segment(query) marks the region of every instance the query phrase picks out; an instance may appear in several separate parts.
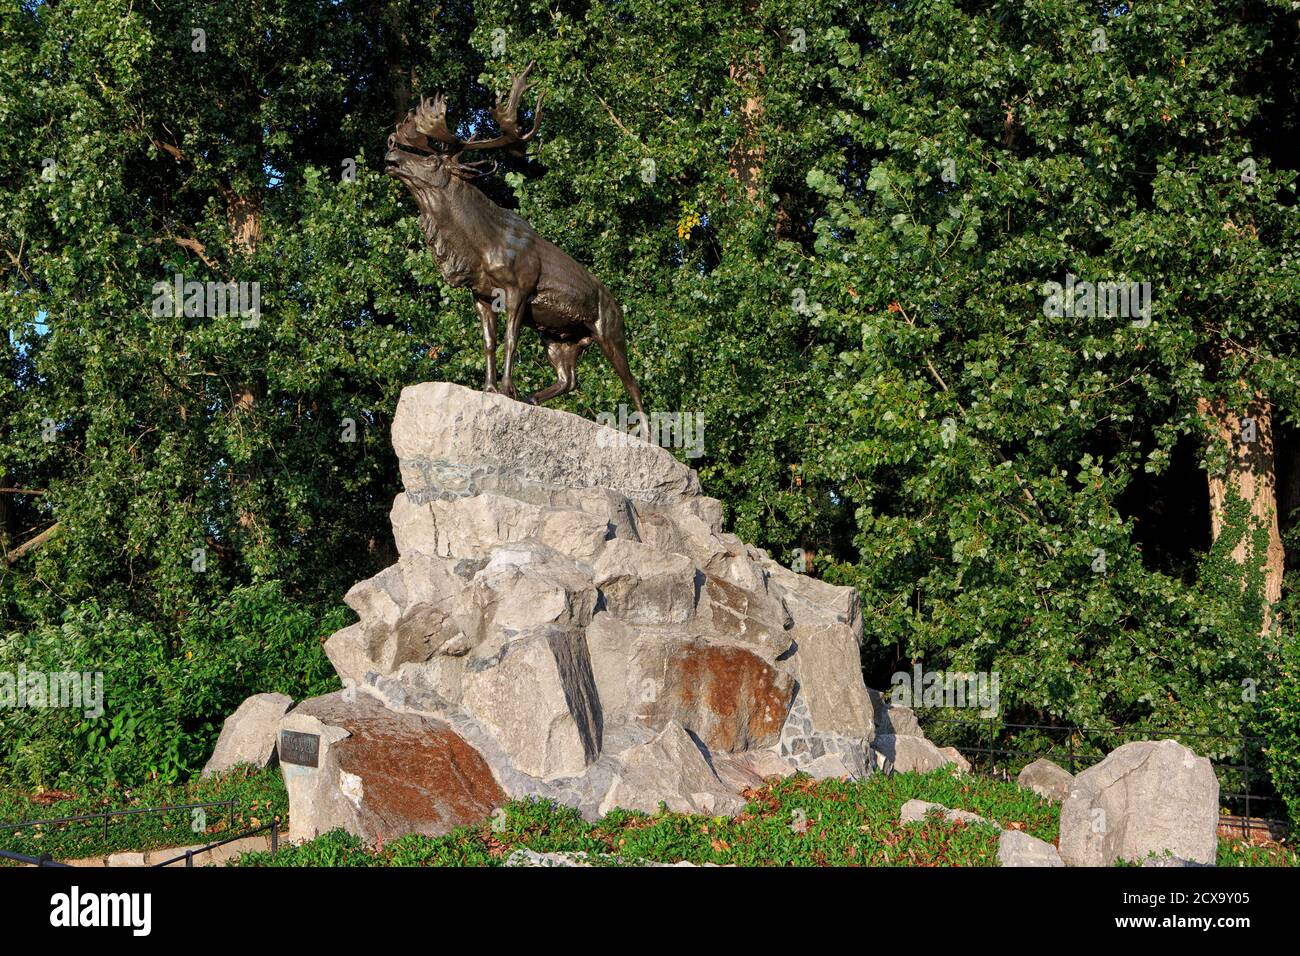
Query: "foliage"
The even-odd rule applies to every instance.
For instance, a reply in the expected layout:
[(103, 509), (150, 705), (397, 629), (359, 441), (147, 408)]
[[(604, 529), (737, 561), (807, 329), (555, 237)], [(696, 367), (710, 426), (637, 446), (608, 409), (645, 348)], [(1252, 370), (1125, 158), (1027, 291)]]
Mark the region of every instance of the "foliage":
[[(870, 683), (911, 665), (998, 672), (1004, 719), (1089, 725), (1146, 724), (1237, 733), (1255, 709), (1242, 684), (1273, 686), (1277, 648), (1260, 636), (1259, 582), (1210, 541), (1205, 479), (1228, 460), (1200, 404), (1265, 396), (1287, 442), (1300, 396), (1300, 266), (1295, 188), (1297, 25), (1288, 2), (1174, 1), (1114, 9), (1072, 0), (535, 3), (530, 0), (213, 0), (95, 0), (78, 4), (9, 3), (0, 14), (0, 483), (0, 533), (7, 550), (58, 524), (50, 540), (0, 568), (0, 624), (9, 663), (19, 643), (82, 669), (118, 661), (109, 730), (48, 714), (0, 715), (0, 750), (11, 778), (176, 776), (195, 769), (219, 719), (245, 691), (320, 683), (316, 628), (276, 662), (192, 630), (275, 582), (290, 619), (336, 604), (347, 586), (393, 560), (386, 512), (400, 485), (386, 435), (400, 388), (430, 378), (477, 385), (483, 359), (467, 293), (446, 287), (422, 242), (412, 202), (380, 169), (385, 136), (414, 95), (444, 89), (463, 132), (482, 125), (490, 92), (530, 59), (548, 94), (540, 136), (527, 159), (511, 158), (482, 186), (603, 278), (626, 308), (632, 366), (652, 408), (703, 415), (706, 451), (692, 462), (736, 533), (778, 555), (809, 551), (811, 573), (861, 590)], [(1151, 283), (1151, 321), (1046, 314), (1043, 283), (1067, 278)], [(260, 283), (260, 324), (233, 316), (154, 315), (155, 283), (184, 279)], [(614, 374), (595, 356), (562, 406), (588, 418), (626, 402)], [(520, 388), (546, 382), (534, 336), (526, 336)], [(1293, 569), (1276, 624), (1285, 633), (1294, 623)], [(177, 655), (188, 640), (204, 648), (192, 679)], [(256, 209), (257, 242), (241, 241), (239, 210)]]
[(523, 846), (538, 852), (583, 853), (595, 865), (629, 865), (638, 861), (711, 863), (722, 865), (996, 865), (997, 828), (950, 823), (939, 818), (901, 827), (897, 818), (903, 802), (915, 798), (969, 805), (1002, 821), (1022, 823), (1032, 833), (1053, 840), (1057, 815), (1049, 803), (1012, 785), (972, 778), (960, 780), (941, 770), (929, 775), (875, 776), (864, 782), (814, 781), (800, 775), (749, 793), (750, 803), (738, 818), (692, 816), (662, 810), (656, 815), (616, 810), (590, 825), (573, 809), (538, 800), (511, 801), (502, 820), (464, 827), (438, 839), (410, 835), (371, 852), (341, 830), (277, 854), (245, 854), (238, 865), (362, 865), (367, 866), (502, 865), (514, 850)]
[(1244, 841), (1219, 838), (1216, 865), (1220, 867), (1300, 867), (1300, 855), (1289, 846), (1271, 845), (1264, 846), (1251, 844)]
[[(1232, 732), (1247, 709), (1242, 679), (1267, 683), (1272, 671), (1259, 637), (1259, 591), (1242, 593), (1230, 559), (1169, 521), (1143, 502), (1186, 446), (1205, 442), (1196, 400), (1256, 375), (1284, 407), (1295, 408), (1296, 216), (1292, 173), (1259, 161), (1259, 182), (1243, 185), (1237, 163), (1248, 155), (1260, 100), (1249, 96), (1250, 67), (1275, 55), (1265, 24), (1239, 21), (1224, 5), (1172, 4), (1101, 18), (1079, 4), (917, 5), (871, 17), (879, 46), (846, 85), (862, 108), (846, 117), (847, 136), (863, 153), (859, 184), (833, 168), (815, 181), (829, 202), (817, 224), (816, 295), (845, 346), (826, 377), (833, 404), (845, 410), (834, 429), (821, 430), (808, 472), (857, 511), (859, 560), (838, 562), (834, 577), (860, 586), (874, 639), (931, 666), (999, 673), (1004, 719), (1094, 725), (1145, 724)], [(1152, 318), (1051, 316), (1044, 313), (1044, 282), (1067, 277), (1151, 282)], [(1226, 373), (1209, 358), (1224, 336), (1268, 344), (1257, 362)], [(1092, 53), (1089, 35), (1104, 20), (1108, 49)], [(1194, 470), (1175, 472), (1178, 482), (1197, 481)], [(1180, 504), (1173, 488), (1164, 507)]]
[(1300, 640), (1292, 639), (1285, 648), (1280, 680), (1262, 698), (1263, 708), (1260, 723), (1267, 733), (1264, 755), (1274, 787), (1286, 808), (1292, 833), (1300, 833)]
[(133, 786), (151, 780), (171, 783), (199, 770), (208, 757), (224, 719), (251, 693), (281, 692), (297, 700), (338, 688), (338, 683), (319, 643), (345, 621), (342, 607), (323, 614), (286, 598), (276, 581), (235, 590), (212, 608), (195, 604), (172, 637), (129, 613), (89, 602), (73, 608), (59, 625), (47, 625), (0, 639), (0, 672), (49, 674), (64, 671), (103, 673), (103, 718), (96, 717), (91, 707), (0, 709), (0, 779), (9, 784), (63, 788), (115, 784)]

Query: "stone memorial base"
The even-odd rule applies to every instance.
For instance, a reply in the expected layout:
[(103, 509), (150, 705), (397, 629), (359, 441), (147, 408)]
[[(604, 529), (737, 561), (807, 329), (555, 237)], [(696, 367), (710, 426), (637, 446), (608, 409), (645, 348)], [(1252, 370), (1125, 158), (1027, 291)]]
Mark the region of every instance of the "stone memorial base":
[(413, 832), (435, 834), (486, 818), (507, 799), (534, 796), (561, 801), (592, 819), (616, 807), (732, 815), (744, 806), (741, 791), (775, 774), (863, 777), (873, 766), (873, 709), (859, 669), (860, 619), (856, 592), (794, 573), (722, 529), (722, 505), (702, 494), (697, 475), (665, 450), (577, 416), (441, 382), (405, 388), (391, 429), (404, 486), (391, 511), (399, 562), (351, 589), (345, 599), (360, 620), (330, 637), (324, 646), (346, 689), (301, 703), (281, 720), (279, 745), (294, 837), (310, 837), (339, 825), (371, 842)]

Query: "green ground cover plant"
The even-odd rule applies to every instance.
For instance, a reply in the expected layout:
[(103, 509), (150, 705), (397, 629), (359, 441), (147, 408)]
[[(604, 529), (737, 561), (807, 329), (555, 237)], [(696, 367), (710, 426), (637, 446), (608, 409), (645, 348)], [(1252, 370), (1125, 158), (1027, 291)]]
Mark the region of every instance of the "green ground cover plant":
[(94, 793), (57, 791), (35, 792), (0, 789), (0, 823), (66, 818), (122, 810), (235, 800), (233, 815), (224, 807), (207, 808), (199, 818), (190, 810), (113, 817), (108, 824), (106, 840), (102, 822), (83, 822), (0, 831), (0, 849), (32, 856), (48, 855), (58, 861), (102, 856), (119, 851), (135, 851), (209, 843), (277, 819), (287, 820), (287, 796), (279, 768), (257, 771), (246, 768), (236, 768), (219, 776), (174, 785), (156, 781)]
[[(631, 865), (636, 861), (751, 866), (997, 866), (998, 835), (995, 826), (967, 825), (933, 816), (920, 823), (900, 825), (899, 812), (906, 800), (917, 799), (971, 812), (1052, 843), (1058, 836), (1059, 807), (1012, 783), (940, 770), (927, 774), (876, 775), (859, 782), (792, 777), (749, 792), (746, 811), (734, 818), (614, 810), (595, 823), (584, 821), (574, 809), (532, 799), (507, 802), (501, 814), (437, 838), (409, 835), (370, 849), (341, 829), (297, 845), (283, 844), (278, 853), (248, 852), (230, 865), (283, 867), (500, 866), (516, 849), (584, 854), (593, 865)], [(280, 771), (239, 768), (208, 780), (180, 785), (152, 783), (94, 796), (0, 790), (0, 822), (81, 815), (106, 810), (235, 799), (238, 808), (230, 821), (223, 810), (211, 810), (204, 836), (193, 833), (190, 811), (114, 820), (106, 843), (100, 824), (31, 828), (0, 835), (0, 849), (63, 860), (208, 842), (279, 818), (287, 828), (287, 796)], [(1300, 858), (1290, 846), (1253, 846), (1239, 840), (1220, 838), (1219, 866), (1297, 866)]]
[[(365, 848), (356, 837), (339, 830), (276, 853), (250, 853), (238, 858), (237, 866), (500, 866), (515, 849), (582, 854), (595, 865), (632, 865), (637, 861), (748, 866), (997, 866), (998, 828), (950, 821), (934, 816), (919, 823), (900, 825), (898, 812), (908, 799), (920, 799), (978, 813), (987, 819), (1050, 842), (1056, 840), (1060, 808), (1013, 784), (941, 771), (925, 774), (875, 775), (862, 782), (816, 781), (799, 775), (750, 792), (746, 812), (730, 819), (661, 812), (653, 815), (616, 809), (595, 823), (585, 822), (575, 810), (539, 801), (511, 801), (503, 817), (460, 828), (442, 837), (407, 836), (375, 848)], [(1282, 848), (1243, 847), (1235, 841), (1220, 840), (1220, 866), (1295, 866), (1300, 861), (1293, 850)]]

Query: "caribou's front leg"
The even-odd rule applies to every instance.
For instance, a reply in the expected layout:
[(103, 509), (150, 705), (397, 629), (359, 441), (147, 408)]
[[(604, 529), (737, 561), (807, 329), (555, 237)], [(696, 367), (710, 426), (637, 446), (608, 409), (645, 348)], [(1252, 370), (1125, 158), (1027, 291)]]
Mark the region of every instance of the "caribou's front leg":
[(496, 371), (496, 314), (493, 310), (490, 302), (482, 300), (476, 297), (474, 303), (482, 324), (486, 365), (484, 391), (491, 393), (497, 392)]
[(516, 347), (518, 342), (526, 300), (521, 294), (508, 292), (506, 301), (507, 309), (507, 319), (504, 343), (503, 373), (499, 390), (513, 399), (518, 399), (518, 394), (512, 379)]

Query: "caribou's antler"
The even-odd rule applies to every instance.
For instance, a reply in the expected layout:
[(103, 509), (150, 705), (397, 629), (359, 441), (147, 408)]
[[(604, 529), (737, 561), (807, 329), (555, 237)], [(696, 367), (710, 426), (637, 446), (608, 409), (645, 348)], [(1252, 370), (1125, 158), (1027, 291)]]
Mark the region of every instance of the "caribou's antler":
[(522, 73), (513, 77), (510, 91), (504, 103), (499, 94), (492, 115), (501, 133), (497, 136), (485, 139), (472, 138), (462, 144), (462, 149), (481, 151), (504, 147), (521, 147), (534, 137), (539, 126), (542, 113), (542, 103), (546, 93), (539, 94), (534, 110), (532, 126), (526, 133), (521, 131), (518, 117), (520, 102), (524, 93), (534, 88), (536, 84), (528, 84), (527, 79), (535, 64), (533, 60)]
[[(435, 142), (453, 159), (464, 151), (484, 151), (503, 147), (519, 154), (536, 133), (540, 122), (544, 93), (538, 95), (531, 127), (526, 133), (521, 130), (519, 119), (520, 102), (524, 94), (535, 86), (526, 81), (535, 63), (531, 61), (523, 72), (513, 77), (509, 94), (503, 100), (499, 94), (491, 113), (500, 131), (496, 136), (461, 140), (448, 125), (446, 100), (440, 93), (431, 98), (422, 98), (417, 108), (409, 111), (390, 139), (390, 144), (427, 152), (435, 151)], [(486, 165), (487, 160), (471, 163), (454, 163), (458, 174), (468, 177), (484, 174), (478, 167)]]
[(447, 127), (447, 108), (445, 98), (439, 93), (431, 99), (422, 97), (418, 106), (408, 112), (406, 118), (398, 125), (390, 143), (431, 153), (434, 148), (431, 141), (436, 141), (446, 147), (451, 147), (452, 156), (462, 150), (465, 144)]
[(435, 140), (446, 145), (459, 147), (463, 145), (454, 132), (448, 129), (446, 116), (447, 106), (444, 96), (439, 92), (431, 100), (422, 97), (418, 108), (414, 113), (414, 130), (430, 139)]

